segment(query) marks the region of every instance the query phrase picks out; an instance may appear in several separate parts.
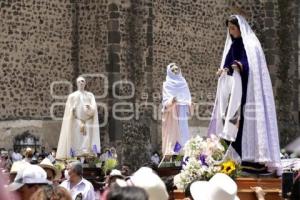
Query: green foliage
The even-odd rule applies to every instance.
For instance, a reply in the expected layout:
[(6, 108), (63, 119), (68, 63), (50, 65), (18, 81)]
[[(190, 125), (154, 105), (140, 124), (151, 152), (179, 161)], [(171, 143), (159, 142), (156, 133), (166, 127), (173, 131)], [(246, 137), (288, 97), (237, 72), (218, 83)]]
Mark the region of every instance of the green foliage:
[(111, 159), (108, 159), (105, 161), (103, 166), (102, 169), (106, 175), (107, 171), (111, 170), (117, 167), (118, 163), (119, 162), (115, 159), (109, 158)]

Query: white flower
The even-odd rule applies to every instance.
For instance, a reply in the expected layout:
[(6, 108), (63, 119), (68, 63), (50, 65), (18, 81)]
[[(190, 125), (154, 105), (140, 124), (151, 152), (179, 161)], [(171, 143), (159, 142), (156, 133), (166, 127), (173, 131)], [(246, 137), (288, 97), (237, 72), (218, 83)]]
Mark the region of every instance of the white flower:
[(181, 172), (174, 179), (174, 183), (177, 187), (177, 188), (181, 189), (187, 186), (191, 182), (195, 180), (199, 180), (208, 179), (221, 170), (222, 169), (218, 166), (218, 162), (223, 158), (225, 153), (225, 149), (221, 143), (218, 137), (213, 135), (210, 137), (205, 139), (199, 136), (194, 137), (187, 141), (183, 149), (185, 154), (184, 159), (185, 163), (182, 167)]

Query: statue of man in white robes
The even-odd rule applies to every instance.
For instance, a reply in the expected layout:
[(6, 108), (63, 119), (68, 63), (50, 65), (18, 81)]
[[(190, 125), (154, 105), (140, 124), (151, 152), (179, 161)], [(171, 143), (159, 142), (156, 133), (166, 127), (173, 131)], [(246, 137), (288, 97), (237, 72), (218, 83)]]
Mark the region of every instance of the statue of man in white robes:
[(86, 82), (83, 77), (77, 77), (77, 86), (78, 90), (74, 92), (69, 95), (66, 103), (64, 115), (58, 145), (56, 159), (66, 159), (77, 156), (81, 156), (94, 155), (100, 152), (100, 132), (99, 127), (97, 107), (94, 95), (90, 92), (85, 91)]

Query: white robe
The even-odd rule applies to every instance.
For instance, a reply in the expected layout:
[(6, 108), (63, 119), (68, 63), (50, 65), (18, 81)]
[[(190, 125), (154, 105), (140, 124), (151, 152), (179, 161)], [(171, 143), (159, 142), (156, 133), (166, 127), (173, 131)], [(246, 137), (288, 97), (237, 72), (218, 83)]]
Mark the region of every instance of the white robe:
[[(67, 159), (76, 156), (100, 153), (100, 135), (98, 118), (97, 107), (95, 99), (93, 94), (89, 92), (85, 91), (76, 91), (68, 96), (65, 109), (62, 125), (60, 136), (58, 144), (56, 159)], [(87, 105), (89, 105), (90, 109), (86, 109)]]

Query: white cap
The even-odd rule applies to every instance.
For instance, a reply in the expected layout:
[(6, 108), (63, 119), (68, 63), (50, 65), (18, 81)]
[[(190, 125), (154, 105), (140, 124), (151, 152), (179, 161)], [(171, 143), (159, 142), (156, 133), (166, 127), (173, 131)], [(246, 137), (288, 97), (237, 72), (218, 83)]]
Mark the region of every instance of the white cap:
[(47, 175), (45, 171), (41, 167), (37, 165), (33, 165), (29, 164), (22, 170), (18, 171), (13, 183), (9, 184), (7, 189), (10, 191), (15, 191), (21, 188), (23, 185), (28, 184), (47, 184), (51, 183), (47, 180)]
[(218, 199), (223, 200), (239, 200), (238, 196), (237, 195), (237, 186), (235, 182), (228, 176), (222, 173), (218, 173), (212, 177), (209, 181), (197, 181), (191, 184), (190, 191), (193, 198), (193, 199), (198, 200), (214, 200)]
[(166, 187), (165, 183), (161, 180), (159, 176), (153, 172), (153, 170), (147, 167), (143, 167), (136, 171), (130, 179), (134, 186), (140, 187), (144, 189), (145, 189), (149, 196), (149, 200), (168, 200), (169, 196)]
[(10, 172), (10, 174), (17, 174), (19, 170), (20, 171), (23, 170), (27, 165), (31, 165), (27, 162), (22, 160), (21, 161), (17, 161), (13, 162)]

